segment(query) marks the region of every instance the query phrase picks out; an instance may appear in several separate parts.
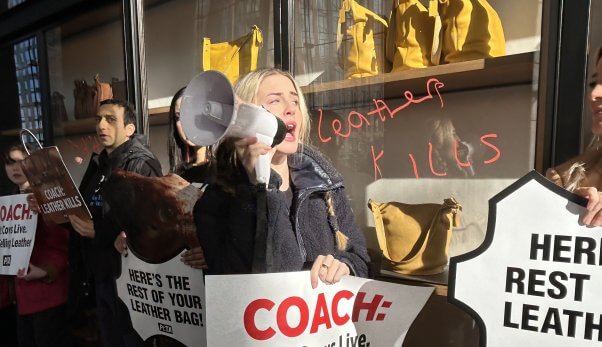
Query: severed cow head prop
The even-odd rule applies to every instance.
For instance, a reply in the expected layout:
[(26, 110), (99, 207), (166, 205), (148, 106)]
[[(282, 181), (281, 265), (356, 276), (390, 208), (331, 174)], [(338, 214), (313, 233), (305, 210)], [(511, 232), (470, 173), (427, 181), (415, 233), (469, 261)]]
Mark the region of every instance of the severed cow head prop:
[(128, 249), (145, 262), (156, 264), (164, 262), (176, 256), (185, 249), (189, 249), (199, 245), (192, 213), (195, 202), (203, 195), (201, 191), (179, 176), (174, 174), (169, 174), (163, 177), (147, 177), (134, 173), (116, 169), (105, 183), (103, 187), (103, 197), (109, 206), (111, 215), (127, 235)]

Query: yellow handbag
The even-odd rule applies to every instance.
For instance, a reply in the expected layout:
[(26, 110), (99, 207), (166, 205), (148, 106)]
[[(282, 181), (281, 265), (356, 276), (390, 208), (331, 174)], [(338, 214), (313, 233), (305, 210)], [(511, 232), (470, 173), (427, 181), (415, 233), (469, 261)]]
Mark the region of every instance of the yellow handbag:
[(442, 63), (451, 63), (506, 55), (505, 40), (501, 21), (497, 13), (486, 0), (439, 0), (440, 4), (439, 9), (443, 26), (442, 35)]
[(392, 64), (392, 71), (401, 71), (413, 68), (421, 68), (435, 65), (439, 62), (438, 52), (441, 23), (438, 13), (438, 0), (431, 0), (428, 9), (421, 4), (418, 0), (394, 0), (388, 27), (385, 48), (387, 60)]
[(379, 203), (369, 199), (368, 206), (372, 211), (378, 242), (385, 258), (383, 262), (383, 268), (389, 270), (404, 274), (419, 275), (430, 275), (443, 272), (447, 264), (449, 244), (453, 227), (457, 225), (458, 215), (462, 208), (454, 198), (444, 199), (444, 204), (427, 203), (423, 204), (406, 204), (397, 202)]
[(263, 44), (263, 38), (261, 30), (257, 26), (253, 26), (251, 32), (244, 36), (228, 42), (212, 43), (210, 38), (205, 37), (203, 41), (203, 56), (202, 67), (203, 71), (212, 70), (216, 70), (224, 73), (233, 84), (240, 76), (257, 69), (259, 51)]
[(358, 78), (377, 75), (383, 71), (382, 64), (384, 61), (380, 51), (376, 49), (374, 26), (375, 22), (380, 22), (386, 29), (387, 21), (368, 9), (360, 5), (354, 0), (343, 0), (339, 14), (337, 37), (337, 50), (339, 49), (343, 40), (343, 32), (346, 21), (346, 14), (350, 11), (354, 22), (348, 26), (345, 34), (351, 37), (349, 46), (344, 57), (344, 64), (345, 78)]

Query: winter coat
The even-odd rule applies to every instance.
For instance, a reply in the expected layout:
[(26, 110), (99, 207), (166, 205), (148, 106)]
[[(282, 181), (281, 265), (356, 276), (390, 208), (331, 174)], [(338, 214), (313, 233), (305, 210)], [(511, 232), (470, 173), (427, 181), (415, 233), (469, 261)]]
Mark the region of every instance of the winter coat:
[[(343, 184), (343, 178), (323, 155), (312, 147), (305, 145), (302, 151), (290, 156), (288, 160), (292, 183), (293, 196), (291, 209), (284, 193), (278, 189), (282, 182), (281, 177), (272, 171), (267, 193), (268, 209), (268, 249), (272, 250), (268, 272), (299, 271), (315, 260), (317, 256), (331, 254), (336, 258), (348, 265), (353, 275), (366, 277), (368, 273), (367, 264), (369, 260), (364, 237), (354, 220), (353, 213), (349, 205)], [(198, 235), (209, 268), (207, 274), (222, 274), (251, 273), (257, 217), (257, 188), (249, 183), (248, 179), (234, 186), (234, 194), (226, 192), (219, 185), (210, 185), (194, 207), (194, 216)], [(345, 251), (338, 251), (335, 244), (335, 231), (329, 216), (324, 194), (331, 191), (336, 217), (336, 223), (349, 239), (348, 245)]]
[(34, 280), (26, 280), (17, 278), (15, 281), (15, 289), (17, 300), (17, 306), (19, 315), (27, 315), (43, 311), (66, 303), (68, 296), (69, 275), (68, 266), (68, 248), (69, 230), (59, 225), (52, 225), (46, 224), (40, 216), (38, 220), (34, 245), (30, 259), (30, 263), (45, 270), (48, 274), (45, 278)]

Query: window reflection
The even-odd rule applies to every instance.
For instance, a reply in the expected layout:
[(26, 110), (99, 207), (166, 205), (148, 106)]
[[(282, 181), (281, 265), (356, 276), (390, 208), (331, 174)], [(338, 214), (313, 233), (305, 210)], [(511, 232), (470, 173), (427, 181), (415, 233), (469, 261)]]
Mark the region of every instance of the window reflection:
[(44, 139), (43, 136), (43, 128), (39, 79), (37, 41), (35, 37), (24, 40), (13, 45), (15, 66), (18, 89), (20, 113), (21, 127), (32, 131), (43, 144)]

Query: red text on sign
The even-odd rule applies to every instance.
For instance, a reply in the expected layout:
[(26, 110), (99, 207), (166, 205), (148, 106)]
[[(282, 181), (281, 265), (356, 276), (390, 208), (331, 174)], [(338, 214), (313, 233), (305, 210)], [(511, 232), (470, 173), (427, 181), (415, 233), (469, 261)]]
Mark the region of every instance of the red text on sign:
[[(244, 326), (248, 335), (256, 340), (267, 340), (275, 336), (279, 332), (286, 337), (296, 337), (306, 332), (309, 327), (309, 334), (317, 333), (320, 328), (329, 329), (335, 326), (341, 326), (350, 321), (356, 322), (361, 320), (366, 321), (383, 321), (387, 314), (378, 310), (391, 308), (392, 302), (384, 300), (384, 296), (377, 294), (368, 299), (368, 294), (364, 292), (357, 292), (351, 312), (344, 312), (340, 303), (354, 299), (354, 293), (347, 290), (341, 290), (334, 295), (330, 302), (323, 293), (318, 294), (316, 302), (309, 303), (303, 298), (296, 296), (285, 298), (276, 308), (276, 303), (269, 299), (256, 299), (247, 306), (244, 313)], [(259, 311), (267, 311), (274, 315), (275, 323), (270, 326), (257, 326), (256, 317)], [(291, 309), (298, 313), (299, 318), (291, 322), (288, 314)]]

